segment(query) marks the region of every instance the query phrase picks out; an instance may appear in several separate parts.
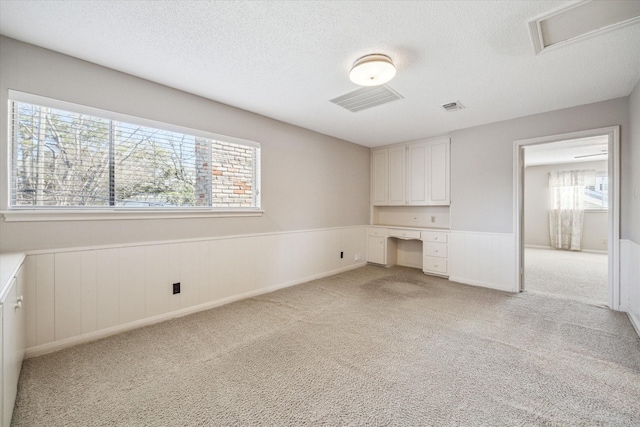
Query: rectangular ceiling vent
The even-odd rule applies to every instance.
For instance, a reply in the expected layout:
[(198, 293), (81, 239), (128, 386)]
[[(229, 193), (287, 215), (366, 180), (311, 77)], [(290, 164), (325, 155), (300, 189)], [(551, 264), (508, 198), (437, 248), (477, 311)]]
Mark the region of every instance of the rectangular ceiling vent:
[(356, 112), (377, 106), (400, 99), (404, 98), (386, 85), (379, 85), (381, 86), (369, 87), (364, 87), (330, 100), (332, 102), (352, 112)]
[(448, 103), (447, 104), (443, 104), (442, 107), (448, 112), (452, 112), (460, 110), (466, 108), (458, 101), (454, 102)]
[(640, 22), (640, 1), (608, 0), (610, 1), (585, 1), (551, 12), (529, 22), (530, 33), (536, 54), (577, 41), (581, 40), (626, 26)]

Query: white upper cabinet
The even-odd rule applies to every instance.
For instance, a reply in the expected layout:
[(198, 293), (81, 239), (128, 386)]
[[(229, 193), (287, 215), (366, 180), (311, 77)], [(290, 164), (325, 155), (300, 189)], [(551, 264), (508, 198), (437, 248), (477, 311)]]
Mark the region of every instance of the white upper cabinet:
[(374, 206), (403, 205), (425, 206), (430, 205), (450, 205), (450, 138), (442, 137), (393, 146), (372, 150), (372, 189)]
[(389, 148), (384, 148), (382, 149), (376, 149), (372, 151), (371, 183), (372, 191), (372, 204), (375, 206), (379, 205), (383, 206), (389, 204), (388, 186), (389, 166)]
[(440, 138), (440, 139), (431, 141), (427, 143), (429, 165), (428, 170), (429, 174), (428, 179), (429, 190), (428, 191), (429, 196), (428, 205), (450, 205), (450, 138)]
[(428, 205), (429, 197), (428, 167), (430, 163), (428, 156), (429, 150), (426, 143), (414, 143), (409, 145), (407, 150), (408, 160), (407, 180), (408, 194), (407, 204), (412, 205)]
[(406, 204), (406, 146), (395, 146), (390, 148), (389, 149), (389, 201), (388, 199), (389, 205), (402, 205)]

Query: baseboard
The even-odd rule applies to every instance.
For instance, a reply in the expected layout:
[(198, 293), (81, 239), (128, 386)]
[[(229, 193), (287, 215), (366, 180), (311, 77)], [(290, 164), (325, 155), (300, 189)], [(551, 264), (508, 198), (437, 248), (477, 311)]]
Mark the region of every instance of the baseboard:
[(629, 311), (626, 312), (626, 313), (628, 317), (638, 336), (640, 337), (640, 318), (639, 318), (633, 313)]
[(512, 288), (506, 288), (496, 284), (492, 283), (463, 278), (458, 276), (449, 276), (449, 280), (455, 282), (475, 286), (487, 288), (501, 291), (513, 293), (514, 292)]
[[(533, 245), (525, 244), (524, 247), (526, 248), (537, 249), (541, 249), (556, 250), (550, 246), (537, 245)], [(609, 254), (608, 253), (607, 251), (597, 250), (583, 249), (579, 251), (581, 252), (590, 253), (605, 254)]]
[(91, 342), (117, 334), (162, 322), (231, 303), (237, 301), (253, 297), (296, 285), (347, 271), (367, 265), (365, 261), (353, 265), (317, 274), (255, 290), (186, 308), (146, 318), (120, 325), (81, 335), (45, 344), (26, 349), (24, 356), (26, 359), (57, 351), (80, 344)]

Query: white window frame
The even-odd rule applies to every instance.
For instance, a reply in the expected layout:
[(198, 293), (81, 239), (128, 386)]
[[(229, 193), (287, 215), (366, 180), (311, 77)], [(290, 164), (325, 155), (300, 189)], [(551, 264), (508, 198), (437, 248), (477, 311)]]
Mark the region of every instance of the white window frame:
[(22, 102), (117, 121), (205, 138), (259, 149), (255, 171), (256, 207), (182, 207), (178, 208), (170, 207), (155, 208), (151, 207), (134, 208), (130, 207), (94, 207), (88, 208), (76, 207), (48, 208), (28, 206), (11, 206), (12, 169), (13, 129), (11, 116), (8, 123), (6, 171), (5, 178), (7, 194), (4, 204), (8, 208), (0, 212), (8, 222), (17, 221), (59, 221), (82, 220), (110, 220), (221, 217), (240, 217), (261, 216), (264, 212), (261, 207), (261, 146), (259, 142), (214, 133), (134, 116), (13, 90), (8, 90), (9, 116), (13, 115), (12, 102)]

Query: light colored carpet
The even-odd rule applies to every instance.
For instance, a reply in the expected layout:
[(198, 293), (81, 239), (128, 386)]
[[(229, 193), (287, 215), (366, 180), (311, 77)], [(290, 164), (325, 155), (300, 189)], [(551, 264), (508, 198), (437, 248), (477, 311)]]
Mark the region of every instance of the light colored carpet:
[(525, 290), (553, 295), (582, 301), (587, 303), (606, 306), (608, 301), (607, 275), (608, 271), (607, 254), (590, 253), (577, 251), (531, 248), (525, 248)]
[(276, 425), (519, 426), (637, 425), (640, 421), (640, 341), (625, 315), (596, 306), (529, 293), (509, 294), (455, 283), (422, 274), (419, 270), (400, 267), (390, 269), (368, 266), (359, 269), (25, 361), (20, 381), (13, 426), (162, 426)]

